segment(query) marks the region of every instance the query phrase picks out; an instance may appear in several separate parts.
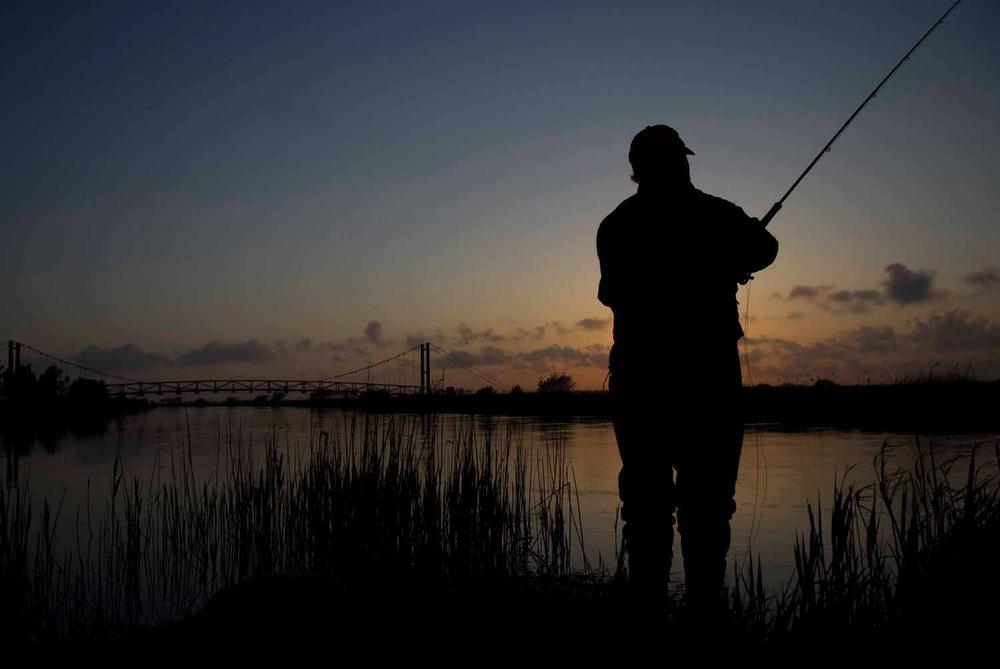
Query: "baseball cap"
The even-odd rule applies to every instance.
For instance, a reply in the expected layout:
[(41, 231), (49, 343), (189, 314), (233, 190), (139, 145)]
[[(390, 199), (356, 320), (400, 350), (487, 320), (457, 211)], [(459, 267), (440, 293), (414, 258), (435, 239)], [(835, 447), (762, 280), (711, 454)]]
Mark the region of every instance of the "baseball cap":
[(636, 134), (630, 145), (628, 157), (630, 162), (634, 163), (642, 157), (675, 151), (681, 152), (688, 155), (695, 155), (684, 143), (675, 129), (663, 124), (648, 126)]

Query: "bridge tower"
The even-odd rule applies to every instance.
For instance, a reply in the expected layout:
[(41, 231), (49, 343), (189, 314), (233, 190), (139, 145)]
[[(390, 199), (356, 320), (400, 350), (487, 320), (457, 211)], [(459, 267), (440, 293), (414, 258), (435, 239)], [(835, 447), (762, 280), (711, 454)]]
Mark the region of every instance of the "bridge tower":
[(0, 381), (0, 385), (7, 384), (6, 393), (13, 393), (16, 373), (20, 366), (21, 350), (21, 343), (13, 340), (8, 340), (7, 363), (3, 373), (3, 377)]
[(420, 383), (421, 393), (427, 395), (431, 394), (430, 367), (430, 359), (431, 345), (428, 341), (420, 345)]

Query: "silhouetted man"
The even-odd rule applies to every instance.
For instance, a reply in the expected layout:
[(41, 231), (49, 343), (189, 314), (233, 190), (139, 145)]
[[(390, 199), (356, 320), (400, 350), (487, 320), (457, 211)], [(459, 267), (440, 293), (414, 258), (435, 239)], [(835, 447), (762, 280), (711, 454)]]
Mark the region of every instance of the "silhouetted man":
[(741, 373), (737, 342), (742, 336), (735, 293), (741, 279), (772, 264), (777, 254), (778, 242), (760, 223), (731, 202), (698, 191), (691, 183), (687, 155), (694, 155), (671, 127), (655, 124), (635, 135), (628, 155), (638, 189), (602, 221), (596, 238), (601, 274), (598, 298), (614, 312), (614, 341), (609, 361), (615, 432), (622, 463), (619, 486), (630, 577), (653, 591), (666, 586), (672, 556), (674, 511), (681, 537), (688, 603), (696, 608), (717, 606), (721, 601), (743, 432), (739, 401)]

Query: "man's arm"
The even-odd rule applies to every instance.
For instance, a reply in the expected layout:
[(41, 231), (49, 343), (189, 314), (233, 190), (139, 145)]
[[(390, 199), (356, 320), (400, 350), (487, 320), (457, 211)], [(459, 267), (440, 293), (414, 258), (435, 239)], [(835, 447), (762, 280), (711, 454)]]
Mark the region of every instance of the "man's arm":
[(616, 278), (615, 264), (609, 243), (610, 227), (605, 219), (599, 227), (597, 235), (597, 251), (601, 275), (598, 290), (598, 298), (601, 303), (613, 310), (616, 303)]
[(732, 258), (737, 275), (741, 277), (755, 273), (769, 266), (775, 261), (778, 250), (778, 241), (757, 218), (747, 215), (743, 209), (736, 205), (720, 198), (715, 198), (721, 209), (721, 216), (726, 222), (726, 228), (733, 237)]
[(746, 265), (746, 271), (751, 274), (769, 266), (775, 261), (778, 250), (778, 241), (762, 224), (760, 220), (754, 217), (748, 217), (748, 221), (744, 225), (745, 240), (743, 260)]

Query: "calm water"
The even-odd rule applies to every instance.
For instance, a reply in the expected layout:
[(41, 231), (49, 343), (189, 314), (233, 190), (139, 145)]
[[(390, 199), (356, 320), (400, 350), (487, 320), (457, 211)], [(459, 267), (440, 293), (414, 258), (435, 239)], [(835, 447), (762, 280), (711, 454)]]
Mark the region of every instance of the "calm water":
[[(128, 417), (101, 436), (87, 437), (62, 436), (55, 443), (35, 444), (21, 460), (29, 467), (31, 488), (36, 496), (45, 496), (56, 503), (63, 499), (63, 524), (69, 526), (75, 507), (84, 500), (89, 480), (92, 491), (106, 490), (116, 452), (120, 454), (124, 468), (134, 474), (148, 475), (156, 468), (169, 471), (170, 458), (178, 456), (190, 437), (194, 467), (207, 476), (217, 468), (219, 434), (229, 425), (239, 428), (259, 445), (273, 435), (295, 448), (304, 445), (315, 426), (341, 425), (351, 414), (336, 410), (277, 407), (208, 407), (204, 408), (161, 408), (144, 415)], [(845, 476), (863, 485), (874, 479), (872, 461), (884, 441), (901, 447), (894, 452), (897, 463), (905, 466), (914, 453), (916, 436), (835, 430), (784, 431), (750, 426), (745, 439), (737, 490), (737, 511), (733, 521), (733, 541), (730, 558), (744, 556), (748, 551), (760, 558), (769, 587), (776, 588), (792, 574), (794, 537), (808, 528), (806, 503), (821, 500), (825, 506), (832, 498), (833, 482)], [(565, 420), (518, 417), (491, 419), (501, 429), (507, 422), (522, 430), (530, 449), (544, 449), (563, 442), (577, 482), (588, 557), (595, 565), (599, 554), (613, 564), (619, 460), (610, 421), (584, 418)], [(921, 438), (944, 454), (967, 454), (973, 443), (994, 442), (1000, 435)], [(675, 546), (675, 572), (683, 571), (678, 542)], [(468, 418), (443, 415), (446, 434), (450, 423)], [(485, 430), (486, 419), (476, 419)]]

